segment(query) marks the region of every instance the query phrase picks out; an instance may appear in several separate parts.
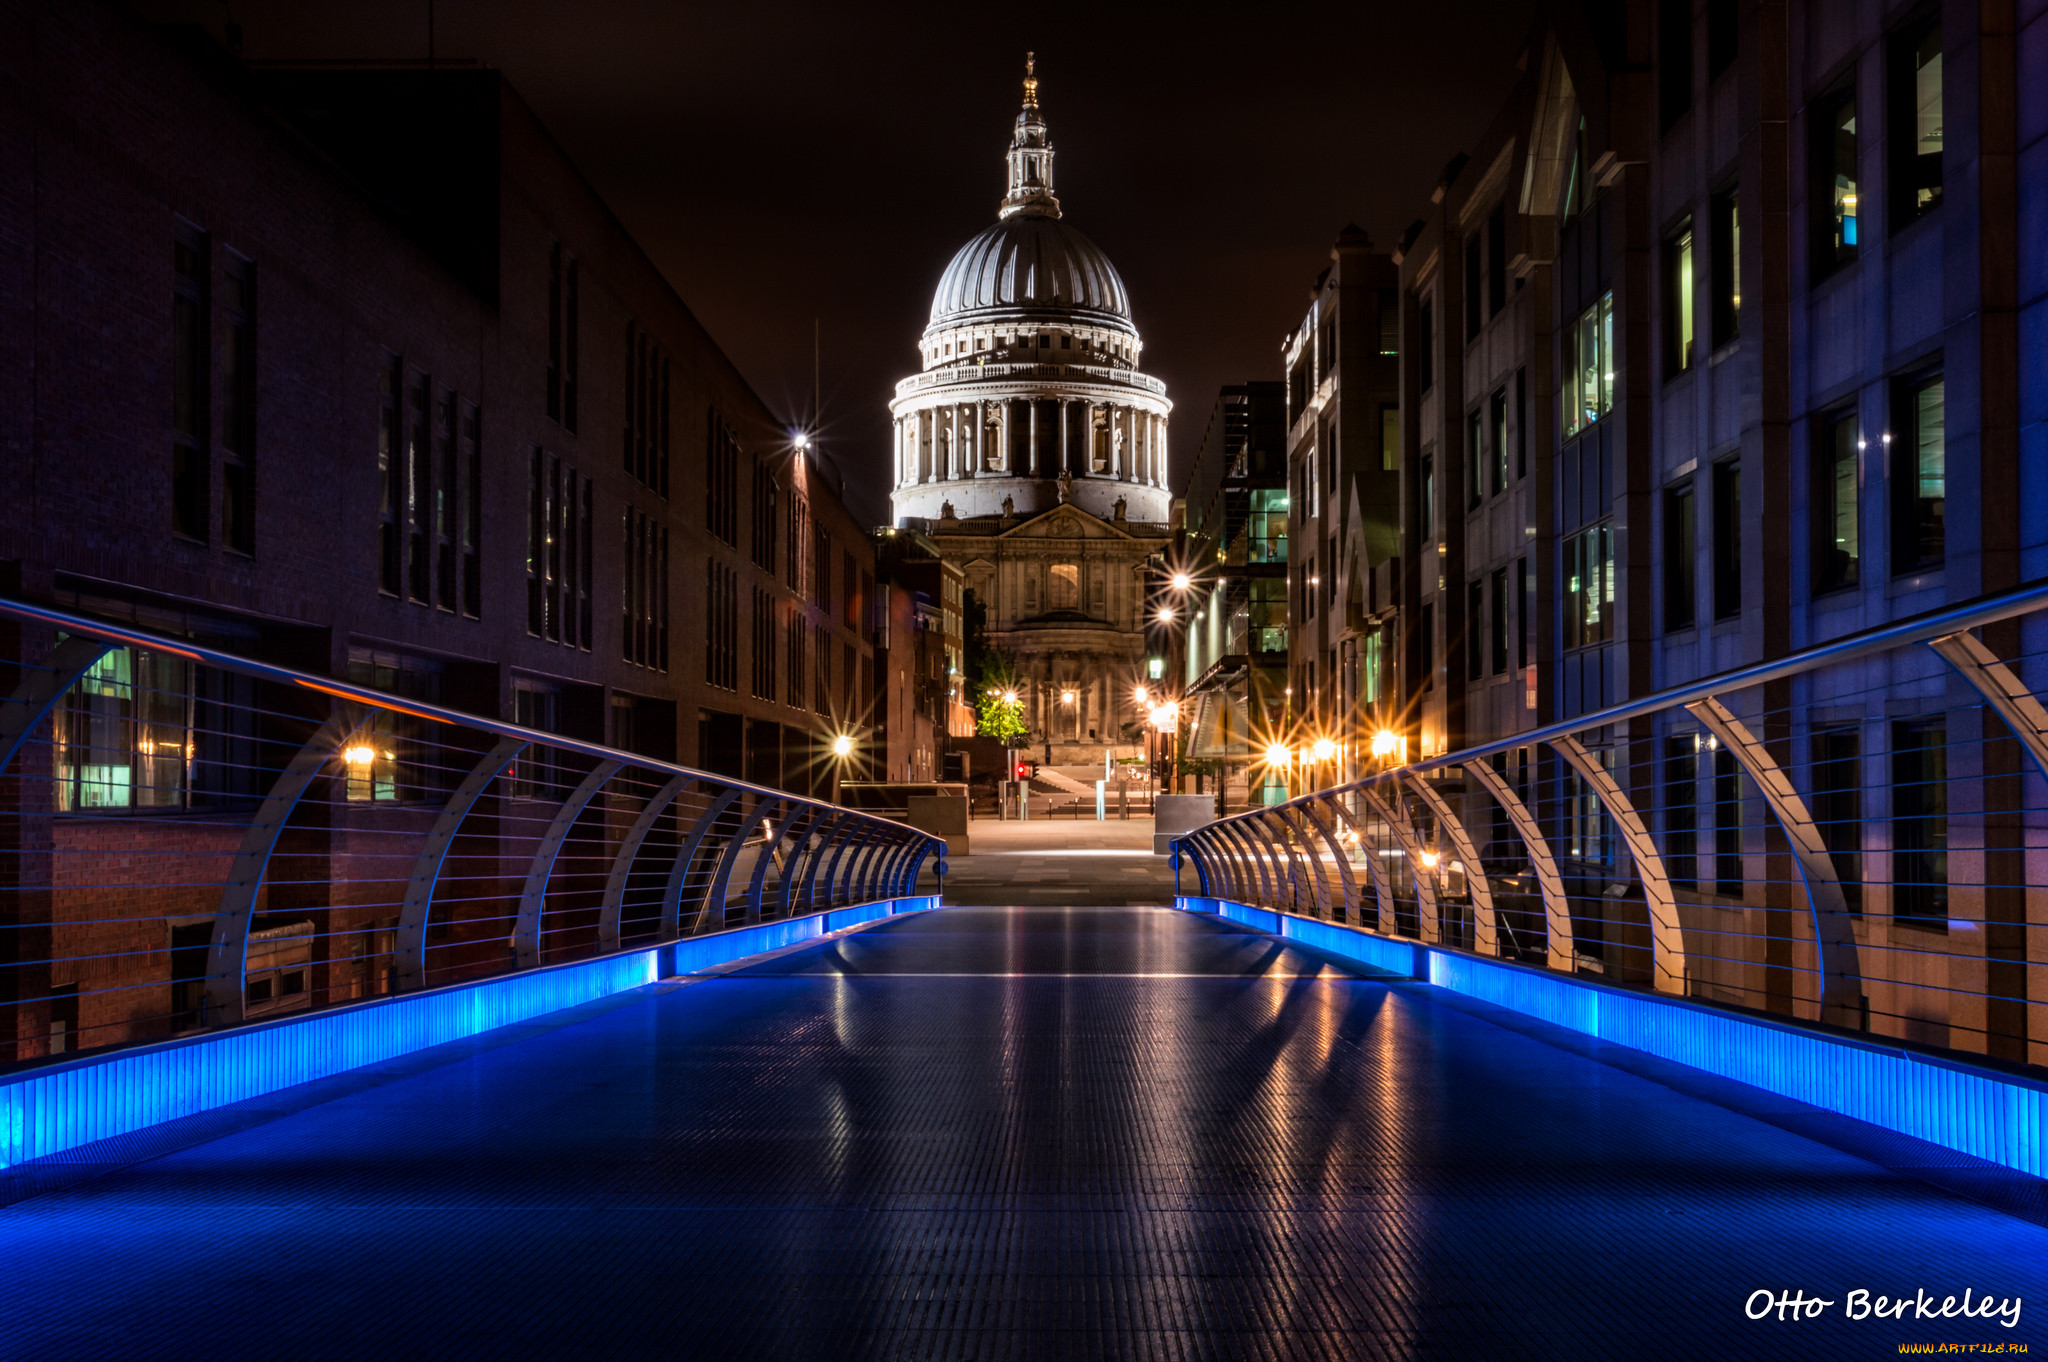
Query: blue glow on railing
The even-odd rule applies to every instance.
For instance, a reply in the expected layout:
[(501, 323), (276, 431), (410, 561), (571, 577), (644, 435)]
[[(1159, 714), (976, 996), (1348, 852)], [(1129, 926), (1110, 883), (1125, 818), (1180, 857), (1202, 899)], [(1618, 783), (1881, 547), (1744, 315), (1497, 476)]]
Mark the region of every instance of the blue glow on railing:
[(655, 982), (664, 970), (689, 972), (903, 912), (937, 907), (935, 898), (886, 900), (521, 974), (363, 1003), (204, 1036), (93, 1055), (0, 1079), (0, 1167), (7, 1167), (449, 1042)]
[[(2048, 1176), (2048, 1085), (2017, 1076), (1772, 1020), (1736, 1015), (1681, 999), (1652, 996), (1333, 924), (1214, 899), (1182, 897), (1177, 907), (1208, 912), (1348, 958), (1407, 974), (1398, 961), (1407, 957), (1414, 976), (1436, 986), (1578, 1032), (2040, 1177)], [(1278, 931), (1261, 923), (1276, 919)]]

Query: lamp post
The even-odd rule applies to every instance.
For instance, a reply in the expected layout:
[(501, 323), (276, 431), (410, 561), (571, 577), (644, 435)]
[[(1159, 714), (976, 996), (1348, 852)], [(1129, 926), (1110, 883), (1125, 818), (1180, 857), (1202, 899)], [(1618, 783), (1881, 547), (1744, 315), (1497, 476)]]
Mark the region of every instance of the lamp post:
[(833, 758), (832, 783), (832, 804), (839, 805), (841, 801), (841, 782), (846, 765), (854, 750), (854, 740), (851, 734), (843, 732), (833, 738), (830, 750)]

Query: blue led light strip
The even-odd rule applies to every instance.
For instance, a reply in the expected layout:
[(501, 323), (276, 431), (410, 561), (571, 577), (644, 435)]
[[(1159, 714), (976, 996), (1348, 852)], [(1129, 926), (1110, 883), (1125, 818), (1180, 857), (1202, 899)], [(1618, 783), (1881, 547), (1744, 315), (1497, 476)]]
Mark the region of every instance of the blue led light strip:
[(0, 1079), (0, 1168), (35, 1159), (452, 1041), (652, 983), (665, 974), (688, 973), (901, 913), (936, 908), (937, 898), (919, 897), (879, 901), (475, 983), (359, 1003), (323, 1012), (142, 1047), (85, 1056)]
[(1752, 1019), (1679, 999), (1649, 995), (1221, 899), (1181, 896), (1176, 907), (1204, 912), (1617, 1044), (2040, 1177), (2048, 1176), (2048, 1085), (1956, 1061), (1760, 1018)]

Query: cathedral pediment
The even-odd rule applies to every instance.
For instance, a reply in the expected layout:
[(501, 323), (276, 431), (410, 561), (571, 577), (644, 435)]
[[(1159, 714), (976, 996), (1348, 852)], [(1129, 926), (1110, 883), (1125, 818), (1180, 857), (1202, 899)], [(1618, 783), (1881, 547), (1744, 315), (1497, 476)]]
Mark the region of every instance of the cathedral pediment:
[(1071, 505), (1063, 504), (1022, 522), (1000, 534), (999, 538), (1065, 538), (1130, 540), (1132, 536), (1108, 522)]

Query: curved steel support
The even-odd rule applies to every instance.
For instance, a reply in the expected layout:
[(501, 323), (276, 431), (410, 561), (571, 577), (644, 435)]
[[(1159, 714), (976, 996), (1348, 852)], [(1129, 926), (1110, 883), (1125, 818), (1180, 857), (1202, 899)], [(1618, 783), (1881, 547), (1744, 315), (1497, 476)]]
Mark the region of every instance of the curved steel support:
[(609, 871), (600, 913), (599, 936), (599, 953), (608, 953), (621, 949), (621, 921), (623, 898), (633, 866), (646, 839), (659, 817), (692, 782), (689, 776), (675, 776), (654, 793), (635, 818), (613, 860)]
[(805, 829), (785, 868), (778, 885), (776, 911), (778, 919), (797, 915), (798, 908), (808, 902), (810, 886), (817, 866), (832, 838), (832, 831), (844, 821), (844, 815), (829, 807), (817, 809), (815, 820)]
[(425, 987), (426, 966), (425, 961), (426, 941), (432, 898), (447, 855), (463, 821), (488, 787), (528, 746), (523, 739), (501, 737), (449, 796), (416, 859), (400, 911), (396, 940), (396, 990), (405, 993)]
[[(511, 939), (518, 968), (530, 968), (540, 963), (538, 942), (546, 890), (562, 845), (579, 817), (606, 783), (624, 766), (622, 762), (607, 759), (594, 765), (556, 813), (537, 848), (524, 884)], [(603, 915), (601, 911), (600, 950), (608, 949), (604, 942)], [(616, 940), (616, 924), (614, 920), (612, 936)]]
[(204, 1011), (208, 1026), (230, 1026), (244, 1021), (246, 997), (246, 956), (249, 928), (267, 865), (283, 829), (301, 798), (339, 752), (348, 728), (333, 721), (323, 725), (281, 771), (245, 832), (217, 907), (209, 946)]
[(1979, 693), (2031, 755), (2043, 777), (2048, 779), (2048, 711), (2012, 668), (1975, 635), (1963, 631), (1931, 640), (1927, 646), (1944, 658)]
[(1303, 821), (1313, 827), (1329, 851), (1334, 865), (1338, 890), (1342, 898), (1340, 921), (1356, 925), (1358, 909), (1358, 890), (1350, 862), (1335, 831), (1333, 821), (1323, 814), (1334, 802), (1326, 797), (1306, 802), (1300, 806)]
[[(793, 859), (803, 836), (807, 836), (809, 827), (819, 815), (814, 806), (794, 805), (771, 832), (754, 866), (746, 894), (744, 924), (755, 925), (762, 921), (762, 898), (767, 870), (774, 860), (777, 849), (794, 835), (799, 839), (792, 842), (789, 860)], [(778, 893), (789, 877), (790, 861), (785, 859), (779, 879)]]
[(1423, 857), (1424, 850), (1402, 810), (1397, 807), (1400, 798), (1398, 788), (1394, 791), (1395, 805), (1391, 805), (1373, 788), (1360, 790), (1361, 796), (1387, 824), (1409, 867), (1416, 890), (1418, 923), (1421, 940), (1426, 944), (1437, 944), (1441, 938), (1440, 910), (1437, 903), (1434, 882), (1435, 870), (1425, 865)]
[[(757, 797), (748, 808), (721, 853), (714, 873), (689, 932), (693, 935), (709, 930), (723, 930), (728, 910), (727, 898), (732, 874), (754, 828), (761, 823), (774, 819), (788, 800), (765, 794)], [(771, 855), (772, 844), (764, 842), (761, 855)], [(715, 912), (717, 916), (715, 924), (706, 921)]]
[(849, 852), (856, 853), (877, 835), (877, 829), (872, 825), (864, 825), (858, 837), (849, 841), (843, 839), (836, 844), (823, 874), (825, 900), (824, 907), (828, 908), (844, 906), (849, 902), (847, 895), (847, 881), (841, 867), (847, 864)]
[(1254, 824), (1240, 822), (1214, 825), (1218, 836), (1234, 846), (1239, 855), (1246, 881), (1244, 888), (1257, 896), (1253, 901), (1265, 906), (1277, 904), (1277, 888), (1271, 878), (1266, 858), (1259, 847)]
[(1404, 775), (1404, 781), (1427, 805), (1440, 826), (1444, 828), (1463, 866), (1474, 910), (1475, 928), (1475, 950), (1492, 958), (1498, 956), (1498, 924), (1490, 884), (1476, 845), (1446, 799), (1427, 780), (1411, 775)]
[[(1284, 804), (1265, 815), (1276, 830), (1271, 846), (1285, 867), (1292, 895), (1292, 907), (1287, 910), (1307, 918), (1321, 918), (1323, 914), (1323, 900), (1317, 891), (1303, 842)], [(1303, 912), (1303, 897), (1309, 898), (1309, 909)]]
[(677, 940), (682, 933), (680, 900), (687, 887), (687, 879), (704, 839), (738, 799), (742, 791), (741, 787), (728, 786), (721, 790), (704, 812), (699, 815), (672, 862), (664, 890), (662, 915), (657, 940), (664, 943)]
[(1718, 699), (1711, 697), (1684, 706), (1746, 769), (1783, 829), (1805, 882), (1822, 977), (1822, 1020), (1852, 1028), (1860, 1028), (1862, 984), (1859, 954), (1847, 902), (1827, 847), (1808, 807), (1781, 766), (1748, 728)]
[(815, 887), (819, 872), (825, 863), (829, 853), (838, 841), (838, 830), (849, 821), (850, 815), (834, 811), (818, 833), (816, 841), (807, 854), (800, 881), (801, 889), (793, 902), (785, 895), (784, 916), (788, 916), (800, 909), (804, 912), (816, 911)]
[(1575, 941), (1568, 897), (1557, 864), (1539, 824), (1506, 778), (1481, 759), (1466, 763), (1463, 770), (1483, 787), (1507, 815), (1529, 857), (1545, 908), (1547, 966), (1569, 973), (1575, 968)]
[(4, 772), (27, 737), (82, 678), (113, 647), (99, 640), (71, 634), (56, 643), (42, 670), (26, 672), (6, 704), (0, 707), (0, 772)]
[(1395, 897), (1382, 859), (1378, 854), (1378, 848), (1365, 835), (1366, 831), (1357, 815), (1333, 797), (1329, 805), (1343, 821), (1347, 823), (1358, 840), (1360, 859), (1364, 862), (1375, 893), (1376, 919), (1374, 930), (1388, 936), (1398, 936), (1398, 918)]
[(1629, 847), (1639, 883), (1643, 885), (1652, 941), (1653, 985), (1657, 991), (1683, 995), (1686, 988), (1687, 962), (1682, 930), (1662, 856), (1639, 815), (1616, 779), (1575, 737), (1561, 735), (1550, 740), (1550, 744), (1594, 792)]

